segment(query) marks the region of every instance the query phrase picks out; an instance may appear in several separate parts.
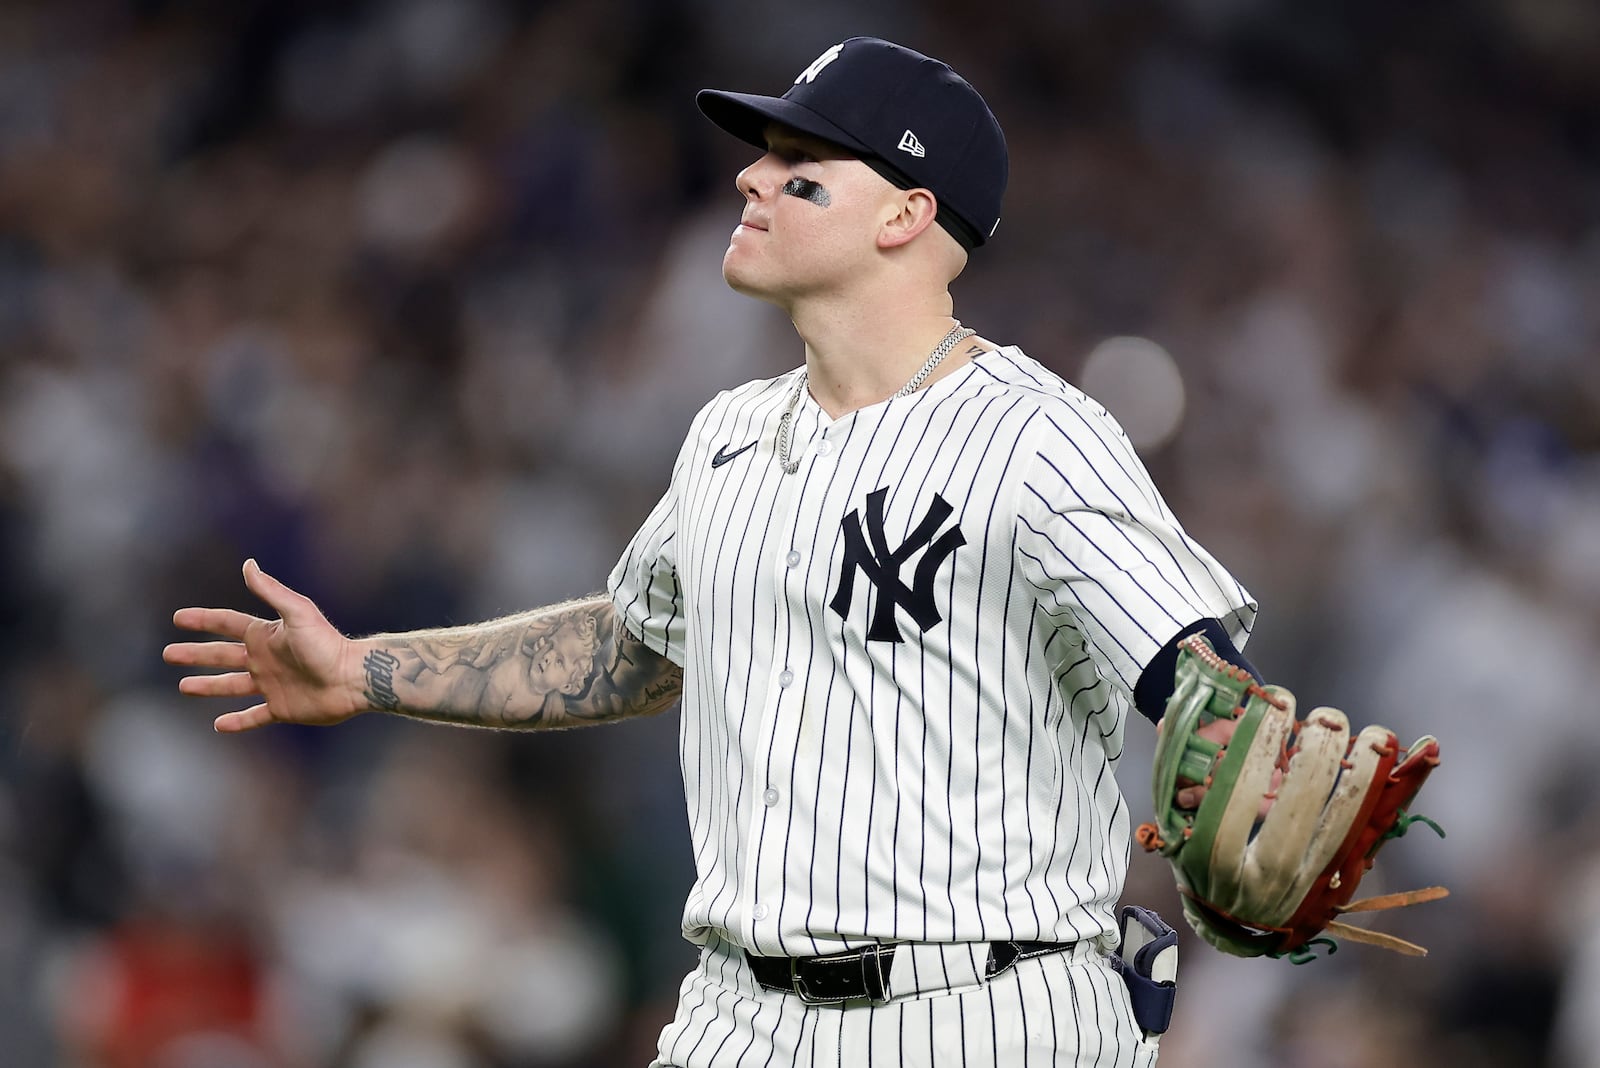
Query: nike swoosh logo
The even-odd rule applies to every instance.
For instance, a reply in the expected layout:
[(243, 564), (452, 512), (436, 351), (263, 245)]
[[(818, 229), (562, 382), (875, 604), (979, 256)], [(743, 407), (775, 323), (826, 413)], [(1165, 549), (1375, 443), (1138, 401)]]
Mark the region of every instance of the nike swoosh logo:
[(716, 468), (732, 460), (755, 446), (757, 442), (753, 441), (731, 453), (727, 451), (728, 446), (722, 446), (711, 460), (711, 467)]

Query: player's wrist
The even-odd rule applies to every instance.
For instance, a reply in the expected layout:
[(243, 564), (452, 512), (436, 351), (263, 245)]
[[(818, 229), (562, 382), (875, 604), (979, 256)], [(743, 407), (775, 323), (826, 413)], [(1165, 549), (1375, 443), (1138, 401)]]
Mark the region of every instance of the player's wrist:
[(398, 711), (399, 702), (394, 690), (394, 671), (399, 662), (376, 638), (346, 638), (343, 645), (339, 675), (339, 691), (352, 716), (378, 711)]

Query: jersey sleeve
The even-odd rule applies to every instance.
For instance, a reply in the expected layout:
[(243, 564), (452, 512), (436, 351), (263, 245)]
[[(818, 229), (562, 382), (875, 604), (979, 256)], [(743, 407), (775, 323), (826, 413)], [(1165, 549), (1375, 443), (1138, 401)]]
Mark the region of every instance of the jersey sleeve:
[(676, 488), (670, 485), (631, 541), (608, 578), (608, 590), (616, 609), (630, 632), (650, 648), (680, 666), (684, 664), (686, 627), (682, 596), (674, 555), (676, 528)]
[(653, 650), (682, 667), (686, 657), (687, 624), (677, 562), (678, 513), (683, 473), (703, 423), (719, 396), (697, 414), (678, 456), (667, 489), (633, 537), (608, 578), (608, 593), (629, 631)]
[(1018, 502), (1017, 545), (1020, 571), (1036, 591), (1046, 614), (1079, 632), (1109, 680), (1131, 698), (1144, 667), (1179, 630), (1205, 617), (1218, 619), (1238, 648), (1243, 648), (1255, 619), (1257, 603), (1236, 579), (1185, 532), (1162, 499), (1128, 439), (1109, 415), (1085, 398), (1082, 402), (1048, 406), (1035, 419)]

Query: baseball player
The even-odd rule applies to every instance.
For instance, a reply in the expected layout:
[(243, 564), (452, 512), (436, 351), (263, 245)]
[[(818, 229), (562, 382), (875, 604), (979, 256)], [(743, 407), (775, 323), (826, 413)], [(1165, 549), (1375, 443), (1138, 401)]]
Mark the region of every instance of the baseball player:
[(1158, 720), (1172, 689), (1179, 639), (1197, 632), (1234, 664), (1256, 616), (1253, 598), (1181, 528), (1108, 412), (1016, 348), (982, 338), (953, 318), (949, 284), (997, 231), (1008, 160), (1001, 129), (980, 95), (947, 65), (881, 39), (853, 38), (825, 50), (780, 98), (704, 90), (697, 101), (707, 118), (760, 152), (736, 178), (744, 208), (721, 265), (729, 286), (787, 311), (805, 347), (802, 367), (718, 394), (693, 419), (667, 488), (610, 575), (609, 592), (474, 626), (346, 639), (307, 600), (247, 562), (244, 582), (279, 618), (219, 609), (180, 609), (176, 625), (226, 639), (168, 646), (167, 661), (221, 671), (182, 679), (183, 693), (261, 699), (215, 720), (224, 733), (280, 722), (331, 724), (373, 710), (478, 727), (561, 728), (660, 712), (682, 699), (680, 756), (697, 874), (682, 917), (685, 935), (703, 950), (659, 1043), (658, 1065), (1148, 1065), (1157, 1050), (1111, 957), (1132, 829), (1115, 774), (1132, 710)]

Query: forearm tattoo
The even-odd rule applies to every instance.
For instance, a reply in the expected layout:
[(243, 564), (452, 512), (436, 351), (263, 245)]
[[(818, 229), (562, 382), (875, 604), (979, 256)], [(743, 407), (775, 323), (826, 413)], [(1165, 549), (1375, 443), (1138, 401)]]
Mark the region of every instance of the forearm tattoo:
[(366, 700), (376, 709), (439, 722), (486, 727), (563, 728), (656, 713), (670, 707), (682, 693), (682, 670), (629, 634), (608, 598), (594, 597), (471, 627), (374, 637), (363, 662)]
[(365, 696), (375, 709), (392, 712), (399, 710), (399, 700), (393, 689), (393, 672), (399, 665), (398, 658), (383, 649), (375, 649), (367, 654), (363, 664), (366, 681)]

